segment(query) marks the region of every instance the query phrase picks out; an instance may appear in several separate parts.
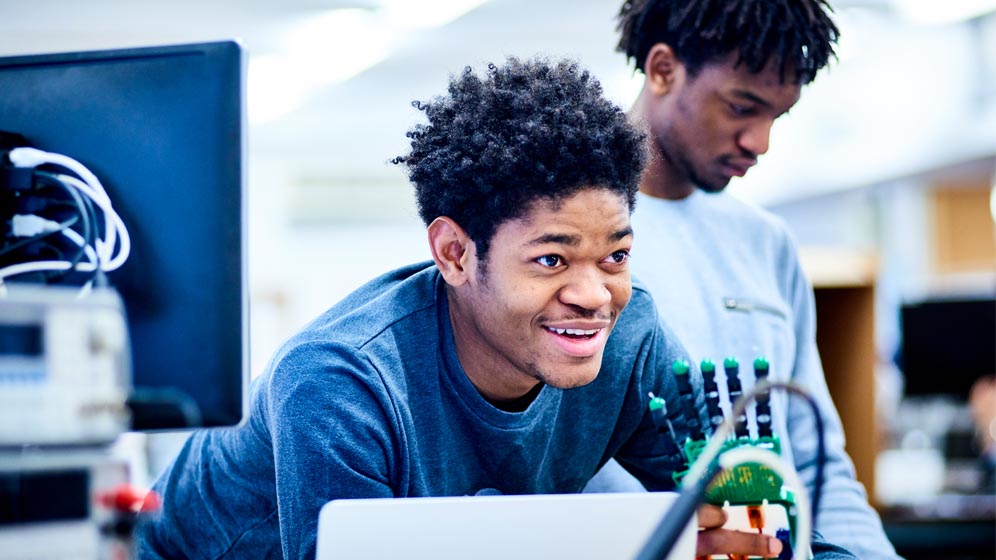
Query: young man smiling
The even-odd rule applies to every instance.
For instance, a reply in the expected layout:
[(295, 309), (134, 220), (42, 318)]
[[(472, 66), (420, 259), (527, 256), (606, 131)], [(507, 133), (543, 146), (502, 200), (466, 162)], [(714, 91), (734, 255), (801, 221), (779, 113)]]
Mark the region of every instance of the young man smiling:
[[(604, 99), (597, 81), (571, 63), (511, 60), (479, 77), (469, 70), (451, 81), (448, 95), (417, 105), (429, 121), (411, 130), (412, 152), (395, 160), (408, 168), (434, 260), (389, 272), (352, 293), (287, 342), (251, 389), (251, 416), (241, 428), (196, 432), (154, 487), (164, 498), (161, 518), (139, 528), (141, 557), (314, 557), (318, 511), (329, 499), (578, 492), (607, 460), (614, 456), (652, 489), (673, 489), (672, 473), (684, 464), (675, 446), (658, 434), (646, 405), (647, 392), (678, 398), (668, 365), (685, 354), (661, 324), (646, 291), (631, 285), (628, 264), (632, 235), (629, 221), (644, 161), (644, 139), (622, 111)], [(707, 507), (699, 520), (707, 529), (699, 551), (776, 555), (781, 545), (770, 537), (719, 530), (723, 517)], [(495, 530), (515, 537), (512, 527)]]

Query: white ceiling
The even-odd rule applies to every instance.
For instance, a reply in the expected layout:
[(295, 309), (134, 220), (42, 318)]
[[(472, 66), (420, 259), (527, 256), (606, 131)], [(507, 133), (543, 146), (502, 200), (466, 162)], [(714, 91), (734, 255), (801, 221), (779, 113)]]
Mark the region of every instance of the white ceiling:
[[(104, 1), (38, 0), (19, 2), (0, 0), (0, 55), (81, 50), (239, 38), (250, 52), (250, 164), (278, 168), (286, 188), (305, 191), (306, 220), (336, 219), (334, 191), (362, 185), (409, 203), (403, 175), (385, 162), (406, 149), (404, 133), (421, 116), (409, 103), (444, 91), (447, 76), (470, 64), (478, 67), (509, 55), (528, 56), (539, 53), (577, 58), (601, 79), (611, 99), (628, 106), (640, 85), (615, 49), (614, 16), (620, 0), (294, 0)], [(842, 32), (841, 60), (805, 91), (801, 102), (773, 131), (772, 151), (734, 191), (763, 203), (864, 185), (996, 153), (996, 17), (992, 12), (964, 23), (918, 24), (889, 8), (900, 0), (842, 0), (835, 3)], [(420, 21), (445, 4), (471, 10), (446, 25), (434, 28)], [(335, 81), (351, 65), (376, 63), (350, 79)], [(364, 8), (342, 20), (327, 13), (341, 8)], [(281, 97), (297, 99), (283, 106), (267, 101)], [(945, 2), (953, 10), (959, 2)]]

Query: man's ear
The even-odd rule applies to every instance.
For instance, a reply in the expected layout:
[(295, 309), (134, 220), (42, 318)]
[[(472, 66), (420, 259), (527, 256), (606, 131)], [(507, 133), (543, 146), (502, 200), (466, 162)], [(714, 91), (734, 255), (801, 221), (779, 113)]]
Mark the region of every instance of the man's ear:
[(685, 70), (684, 66), (675, 54), (672, 48), (667, 43), (656, 43), (649, 49), (644, 65), (644, 71), (647, 86), (654, 95), (660, 96), (671, 92), (685, 78)]
[(427, 229), (430, 248), (434, 262), (448, 284), (455, 287), (468, 282), (473, 243), (464, 229), (449, 217), (442, 216), (434, 219), (429, 225)]

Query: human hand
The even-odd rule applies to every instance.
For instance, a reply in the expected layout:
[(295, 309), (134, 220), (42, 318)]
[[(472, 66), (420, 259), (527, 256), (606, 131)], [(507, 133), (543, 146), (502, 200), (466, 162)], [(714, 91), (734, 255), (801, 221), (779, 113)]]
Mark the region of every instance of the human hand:
[(766, 558), (777, 558), (782, 549), (782, 543), (776, 538), (758, 533), (750, 533), (732, 530), (722, 529), (727, 520), (727, 513), (719, 506), (704, 504), (698, 510), (698, 521), (700, 528), (698, 535), (696, 555), (708, 557), (713, 554), (724, 555), (739, 555), (760, 556)]
[(972, 386), (969, 397), (969, 405), (976, 427), (976, 431), (979, 442), (984, 452), (991, 451), (996, 443), (996, 376), (987, 376), (979, 379)]

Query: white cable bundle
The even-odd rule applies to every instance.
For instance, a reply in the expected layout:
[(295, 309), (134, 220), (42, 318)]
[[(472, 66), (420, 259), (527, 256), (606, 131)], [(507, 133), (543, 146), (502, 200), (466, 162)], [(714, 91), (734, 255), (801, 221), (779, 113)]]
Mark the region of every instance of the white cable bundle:
[(104, 232), (103, 239), (98, 236), (93, 246), (86, 244), (86, 240), (75, 231), (62, 228), (62, 234), (84, 250), (87, 260), (74, 264), (69, 261), (33, 261), (14, 264), (0, 269), (0, 286), (7, 277), (33, 272), (46, 271), (64, 271), (72, 268), (81, 272), (92, 272), (98, 269), (105, 272), (116, 270), (126, 261), (130, 253), (130, 238), (125, 225), (113, 207), (110, 199), (98, 178), (82, 164), (68, 156), (47, 152), (33, 148), (22, 147), (11, 150), (9, 156), (11, 163), (18, 168), (34, 168), (46, 164), (58, 166), (76, 175), (49, 173), (45, 174), (84, 194), (103, 212)]

